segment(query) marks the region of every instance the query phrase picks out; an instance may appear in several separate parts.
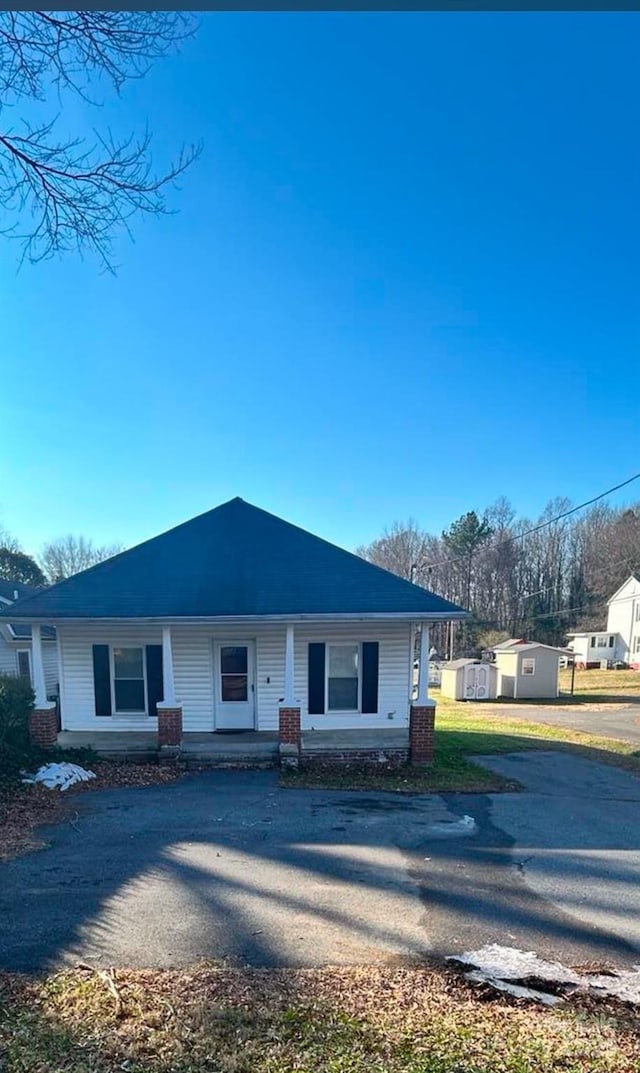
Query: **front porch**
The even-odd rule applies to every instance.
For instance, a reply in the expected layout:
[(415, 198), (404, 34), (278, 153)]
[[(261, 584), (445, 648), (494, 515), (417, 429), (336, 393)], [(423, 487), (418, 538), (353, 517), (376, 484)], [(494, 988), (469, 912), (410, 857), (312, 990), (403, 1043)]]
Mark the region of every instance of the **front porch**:
[[(409, 728), (363, 729), (357, 730), (307, 730), (301, 733), (300, 758), (302, 763), (360, 762), (389, 763), (407, 762), (409, 754)], [(279, 758), (279, 734), (275, 732), (246, 731), (234, 733), (183, 733), (181, 746), (175, 755), (187, 763), (216, 766), (253, 765), (276, 765)], [(91, 748), (102, 758), (115, 760), (156, 761), (161, 753), (156, 732), (108, 731), (87, 732), (81, 731), (61, 731), (57, 737), (57, 745), (64, 749)]]
[[(91, 747), (102, 756), (137, 759), (180, 758), (188, 762), (216, 764), (269, 764), (278, 760), (289, 768), (312, 763), (425, 764), (433, 759), (434, 707), (428, 695), (429, 623), (412, 624), (403, 619), (390, 623), (255, 623), (252, 637), (228, 625), (137, 625), (99, 624), (88, 629), (70, 625), (61, 627), (61, 734), (56, 709), (44, 700), (40, 630), (33, 628), (36, 707), (29, 722), (33, 741), (40, 746)], [(414, 688), (412, 673), (418, 628), (420, 635), (417, 682)]]

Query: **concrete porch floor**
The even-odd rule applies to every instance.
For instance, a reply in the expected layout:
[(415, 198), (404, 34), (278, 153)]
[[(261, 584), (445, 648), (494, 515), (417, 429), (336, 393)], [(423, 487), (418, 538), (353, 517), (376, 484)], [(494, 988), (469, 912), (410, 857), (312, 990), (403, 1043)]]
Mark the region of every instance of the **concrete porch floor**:
[[(276, 759), (278, 751), (278, 734), (274, 732), (263, 732), (248, 731), (235, 733), (205, 733), (185, 732), (181, 751), (183, 756), (193, 759), (210, 759), (223, 761), (244, 760), (271, 761)], [(63, 731), (58, 734), (58, 745), (63, 748), (77, 748), (90, 747), (102, 756), (110, 758), (156, 758), (158, 753), (157, 733), (153, 732), (107, 731), (89, 732)]]
[[(181, 753), (187, 759), (199, 759), (223, 762), (276, 761), (278, 754), (278, 732), (243, 731), (232, 733), (206, 733), (184, 732)], [(308, 753), (390, 750), (407, 749), (409, 744), (409, 728), (363, 729), (344, 730), (303, 730), (302, 735), (302, 751)], [(58, 745), (62, 748), (93, 748), (99, 755), (110, 758), (155, 759), (158, 753), (156, 732), (114, 731), (93, 732), (61, 731), (58, 735)]]

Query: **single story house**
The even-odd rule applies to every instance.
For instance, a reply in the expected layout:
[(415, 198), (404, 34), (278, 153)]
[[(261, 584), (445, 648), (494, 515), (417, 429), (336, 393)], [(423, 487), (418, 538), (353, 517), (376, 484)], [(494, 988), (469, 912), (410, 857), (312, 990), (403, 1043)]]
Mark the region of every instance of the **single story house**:
[(573, 652), (576, 666), (587, 668), (598, 667), (604, 660), (609, 664), (620, 662), (628, 664), (632, 669), (640, 670), (640, 575), (634, 572), (618, 589), (607, 602), (608, 609), (606, 629), (569, 633), (569, 646)]
[(494, 647), (497, 676), (497, 696), (518, 699), (553, 698), (559, 695), (559, 674), (561, 657), (567, 655), (568, 650), (535, 642), (527, 642), (521, 639), (512, 639)]
[[(34, 686), (32, 659), (32, 642), (30, 625), (23, 622), (12, 622), (0, 621), (0, 673), (19, 676), (26, 679)], [(55, 629), (48, 626), (42, 629), (42, 654), (46, 693), (49, 699), (53, 699), (57, 694), (58, 672), (58, 656)], [(17, 582), (0, 579), (0, 610), (7, 610), (18, 600), (39, 591), (33, 587)]]
[(12, 619), (32, 625), (36, 698), (34, 738), (51, 742), (53, 732), (47, 713), (42, 654), (43, 628), (56, 627), (59, 648), (61, 725), (64, 731), (92, 732), (95, 742), (106, 729), (134, 733), (147, 728), (157, 730), (159, 746), (178, 747), (183, 734), (249, 730), (279, 732), (282, 744), (299, 745), (301, 729), (365, 729), (409, 727), (415, 633), (421, 631), (418, 694), (411, 711), (430, 711), (432, 740), (434, 715), (428, 694), (429, 624), (468, 617), (462, 608), (237, 498), (43, 591), (22, 598), (11, 610)]

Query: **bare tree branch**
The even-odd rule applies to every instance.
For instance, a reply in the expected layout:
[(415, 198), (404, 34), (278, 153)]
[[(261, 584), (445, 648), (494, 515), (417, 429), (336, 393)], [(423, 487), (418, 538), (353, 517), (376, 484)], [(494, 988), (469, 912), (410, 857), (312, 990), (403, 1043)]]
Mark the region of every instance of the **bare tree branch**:
[[(150, 133), (122, 138), (96, 133), (93, 144), (81, 138), (61, 139), (56, 134), (57, 119), (35, 127), (23, 119), (18, 127), (0, 128), (0, 207), (9, 223), (0, 232), (23, 240), (23, 257), (33, 262), (73, 249), (97, 254), (105, 267), (112, 270), (111, 251), (114, 234), (123, 229), (129, 233), (129, 221), (135, 214), (163, 214), (169, 212), (164, 193), (199, 154), (199, 146), (183, 147), (176, 160), (162, 172), (153, 169)], [(192, 31), (193, 19), (177, 12), (0, 12), (0, 118), (8, 105), (24, 100), (43, 101), (52, 87), (78, 93), (86, 100), (89, 85), (107, 81), (118, 93), (127, 79), (143, 77), (154, 60), (171, 53)]]

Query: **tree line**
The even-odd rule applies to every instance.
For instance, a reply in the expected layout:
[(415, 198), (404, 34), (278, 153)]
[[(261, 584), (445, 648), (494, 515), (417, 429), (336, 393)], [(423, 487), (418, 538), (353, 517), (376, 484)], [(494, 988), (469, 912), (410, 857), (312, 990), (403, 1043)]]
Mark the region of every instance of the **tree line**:
[(95, 545), (93, 541), (82, 536), (67, 535), (45, 543), (35, 557), (26, 553), (17, 539), (0, 526), (0, 578), (6, 580), (36, 587), (40, 587), (55, 583), (109, 558), (123, 550), (123, 546), (119, 544), (107, 545)]
[[(501, 498), (481, 512), (471, 511), (461, 516), (438, 536), (423, 529), (412, 519), (394, 523), (373, 543), (356, 549), (359, 555), (472, 611), (472, 621), (455, 629), (454, 655), (471, 655), (507, 636), (521, 636), (552, 644), (565, 645), (567, 630), (601, 628), (606, 621), (606, 601), (632, 572), (640, 570), (640, 502), (618, 509), (599, 503), (579, 513), (559, 518), (572, 510), (572, 502), (563, 498), (551, 499), (538, 519), (519, 518), (507, 499)], [(444, 654), (450, 654), (451, 641), (443, 626), (434, 631), (436, 647)]]

